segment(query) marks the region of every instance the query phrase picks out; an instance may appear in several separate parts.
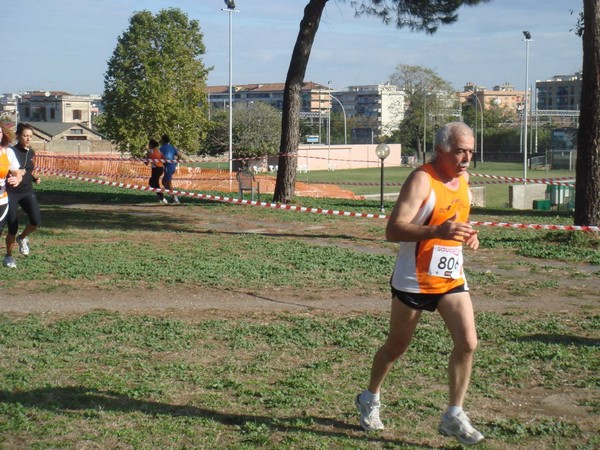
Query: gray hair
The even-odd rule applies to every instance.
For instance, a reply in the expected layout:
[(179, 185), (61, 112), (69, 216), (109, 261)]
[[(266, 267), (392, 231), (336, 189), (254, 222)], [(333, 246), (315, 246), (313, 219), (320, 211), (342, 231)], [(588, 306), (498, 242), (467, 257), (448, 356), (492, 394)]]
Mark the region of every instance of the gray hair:
[(437, 130), (435, 138), (435, 151), (439, 150), (443, 152), (447, 152), (451, 151), (456, 142), (456, 137), (466, 135), (473, 136), (473, 130), (463, 122), (451, 122), (446, 124)]

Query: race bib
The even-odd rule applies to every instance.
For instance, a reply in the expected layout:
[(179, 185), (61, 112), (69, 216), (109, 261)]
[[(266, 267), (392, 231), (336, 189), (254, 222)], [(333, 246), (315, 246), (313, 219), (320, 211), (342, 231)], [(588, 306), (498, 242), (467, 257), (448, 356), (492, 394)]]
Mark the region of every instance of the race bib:
[(438, 245), (434, 246), (431, 260), (429, 268), (429, 275), (445, 278), (457, 279), (461, 278), (462, 274), (463, 257), (462, 256), (462, 246), (441, 246)]

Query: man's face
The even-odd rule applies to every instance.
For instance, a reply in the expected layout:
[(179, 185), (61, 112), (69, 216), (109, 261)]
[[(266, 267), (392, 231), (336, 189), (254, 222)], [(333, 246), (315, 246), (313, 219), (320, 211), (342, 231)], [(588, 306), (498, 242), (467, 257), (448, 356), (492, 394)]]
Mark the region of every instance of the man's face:
[(455, 176), (459, 176), (466, 172), (473, 156), (474, 148), (474, 136), (467, 134), (461, 134), (455, 138), (455, 143), (450, 151), (441, 154), (444, 167), (448, 173)]

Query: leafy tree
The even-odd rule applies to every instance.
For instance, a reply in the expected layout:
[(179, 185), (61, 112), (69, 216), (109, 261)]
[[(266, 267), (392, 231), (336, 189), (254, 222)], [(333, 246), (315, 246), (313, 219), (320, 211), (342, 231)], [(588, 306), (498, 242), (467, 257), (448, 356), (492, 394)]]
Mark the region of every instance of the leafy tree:
[(99, 122), (102, 132), (118, 143), (120, 149), (138, 155), (145, 149), (148, 139), (166, 133), (170, 135), (171, 141), (184, 151), (196, 152), (206, 124), (204, 109), (206, 100), (205, 83), (208, 72), (199, 57), (206, 52), (198, 21), (190, 20), (180, 9), (170, 8), (153, 15), (150, 11), (137, 12), (131, 17), (129, 29), (119, 37), (117, 45), (108, 63), (108, 69), (105, 75), (105, 90), (103, 98), (105, 109), (104, 117)]
[[(214, 156), (221, 155), (227, 153), (229, 148), (229, 122), (227, 110), (218, 110), (217, 112), (213, 111), (211, 120), (208, 123), (205, 129), (206, 133), (205, 137), (202, 142), (201, 147), (200, 154)], [(235, 143), (235, 137), (232, 132), (232, 142)], [(233, 103), (234, 108), (237, 103)]]
[(577, 182), (575, 198), (575, 216), (574, 220), (576, 225), (600, 225), (600, 77), (600, 0), (583, 0), (583, 29), (579, 21), (578, 26), (582, 36), (583, 52), (582, 84), (581, 103), (578, 136), (578, 152), (576, 166), (576, 178)]
[[(435, 127), (451, 118), (452, 110), (456, 110), (456, 95), (452, 84), (442, 78), (433, 70), (425, 67), (399, 64), (395, 72), (390, 77), (390, 82), (396, 86), (405, 93), (405, 102), (407, 106), (402, 123), (399, 126), (399, 131), (397, 135), (406, 146), (421, 156), (422, 161), (425, 161), (425, 154), (427, 141), (431, 142)], [(440, 117), (444, 112), (448, 112), (448, 116)]]
[(251, 157), (277, 154), (279, 141), (281, 133), (281, 114), (278, 109), (264, 102), (259, 102), (238, 103), (235, 113), (234, 132), (236, 138), (235, 153), (238, 157)]
[[(281, 130), (281, 113), (274, 107), (264, 102), (257, 101), (244, 103), (237, 102), (233, 103), (234, 117), (232, 132), (232, 146), (234, 157), (241, 158), (271, 155), (277, 154)], [(209, 126), (202, 153), (213, 155), (226, 153), (229, 147), (228, 112), (220, 111), (215, 114)]]
[[(297, 153), (300, 137), (300, 121), (301, 89), (315, 36), (318, 30), (322, 13), (328, 0), (309, 0), (305, 8), (299, 31), (292, 55), (286, 79), (283, 101), (282, 130), (280, 145), (279, 167), (273, 201), (289, 202), (295, 194), (295, 182), (297, 158), (291, 158), (286, 155)], [(421, 0), (417, 1), (399, 0), (352, 0), (351, 4), (355, 9), (357, 16), (366, 15), (379, 16), (384, 24), (394, 23), (397, 28), (407, 28), (413, 31), (424, 31), (431, 34), (435, 32), (439, 25), (453, 23), (458, 19), (457, 10), (464, 5), (476, 5), (490, 0)]]

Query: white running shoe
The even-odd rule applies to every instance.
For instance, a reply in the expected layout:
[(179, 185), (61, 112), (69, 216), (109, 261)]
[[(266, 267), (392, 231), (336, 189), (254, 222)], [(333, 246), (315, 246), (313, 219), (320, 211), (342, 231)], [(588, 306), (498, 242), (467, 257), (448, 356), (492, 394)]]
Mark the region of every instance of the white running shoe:
[(17, 268), (16, 262), (15, 261), (13, 257), (8, 255), (4, 257), (3, 261), (3, 265), (8, 268)]
[(163, 204), (168, 204), (168, 200), (167, 199), (163, 197), (161, 200), (158, 201)]
[(443, 435), (456, 437), (463, 445), (471, 445), (476, 444), (483, 440), (484, 436), (472, 426), (469, 419), (465, 413), (462, 411), (456, 416), (448, 417), (444, 414), (439, 425), (438, 431)]
[(180, 204), (180, 202), (177, 196), (174, 195), (172, 199), (174, 205), (175, 204)]
[(19, 249), (19, 251), (22, 255), (27, 256), (29, 255), (30, 251), (28, 243), (29, 241), (27, 237), (21, 239), (21, 238), (17, 236), (16, 241), (18, 245)]
[(372, 431), (383, 430), (384, 426), (379, 416), (381, 404), (379, 401), (367, 402), (362, 401), (360, 394), (355, 397), (355, 404), (360, 415), (360, 424), (365, 431)]

